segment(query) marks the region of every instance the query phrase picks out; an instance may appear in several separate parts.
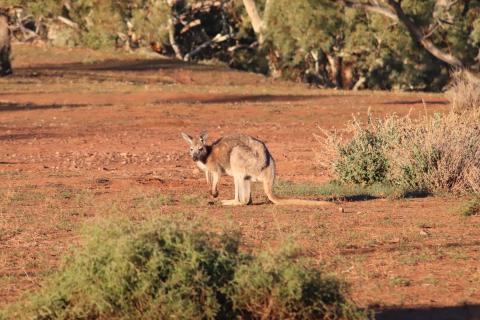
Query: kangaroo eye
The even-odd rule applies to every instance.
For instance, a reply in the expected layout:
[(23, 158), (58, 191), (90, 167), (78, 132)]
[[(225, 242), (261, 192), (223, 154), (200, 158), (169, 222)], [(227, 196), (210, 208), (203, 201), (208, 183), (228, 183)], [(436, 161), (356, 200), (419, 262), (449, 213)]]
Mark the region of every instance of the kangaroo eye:
[(193, 147), (189, 149), (191, 150), (189, 151), (193, 151)]

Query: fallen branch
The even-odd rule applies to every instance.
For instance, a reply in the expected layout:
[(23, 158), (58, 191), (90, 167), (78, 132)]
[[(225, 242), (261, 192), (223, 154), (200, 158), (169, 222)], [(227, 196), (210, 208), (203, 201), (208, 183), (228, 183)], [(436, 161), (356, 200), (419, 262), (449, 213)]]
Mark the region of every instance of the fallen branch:
[(227, 40), (231, 37), (229, 35), (225, 35), (217, 34), (215, 37), (203, 43), (199, 46), (185, 55), (183, 60), (186, 61), (190, 61), (193, 56), (194, 56), (207, 47), (214, 43), (219, 43)]
[(191, 29), (197, 26), (201, 25), (201, 23), (200, 19), (196, 19), (190, 22), (186, 25), (184, 26), (180, 32), (180, 34), (183, 34), (187, 32)]
[[(31, 41), (39, 36), (38, 35), (38, 34), (31, 30), (27, 28), (26, 28), (22, 25), (19, 25), (15, 26), (10, 26), (9, 28), (11, 32), (18, 41), (27, 42)], [(23, 38), (22, 39), (17, 36), (17, 32), (21, 32)]]
[(79, 25), (76, 23), (62, 16), (58, 16), (57, 19), (57, 20), (70, 27), (74, 29), (79, 31), (80, 29)]

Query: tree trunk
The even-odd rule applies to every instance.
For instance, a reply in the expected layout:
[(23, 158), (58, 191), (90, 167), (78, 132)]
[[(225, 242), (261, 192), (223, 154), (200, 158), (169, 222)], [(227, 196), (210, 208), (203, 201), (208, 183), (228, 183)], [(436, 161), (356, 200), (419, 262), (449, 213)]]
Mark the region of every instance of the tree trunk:
[(175, 37), (175, 25), (173, 21), (173, 16), (170, 16), (168, 21), (169, 39), (170, 44), (172, 47), (175, 53), (176, 58), (182, 60), (183, 60), (183, 55), (180, 48), (177, 43)]
[(264, 24), (259, 14), (256, 6), (254, 0), (243, 0), (243, 3), (245, 7), (247, 13), (249, 17), (254, 31), (257, 37), (258, 42), (260, 46), (262, 46), (264, 42)]
[(319, 51), (320, 50), (311, 50), (310, 54), (314, 60), (314, 69), (316, 74), (318, 75), (320, 72), (319, 52)]
[(326, 56), (330, 66), (331, 72), (331, 79), (334, 84), (335, 88), (342, 88), (341, 67), (341, 58), (330, 54), (327, 54)]

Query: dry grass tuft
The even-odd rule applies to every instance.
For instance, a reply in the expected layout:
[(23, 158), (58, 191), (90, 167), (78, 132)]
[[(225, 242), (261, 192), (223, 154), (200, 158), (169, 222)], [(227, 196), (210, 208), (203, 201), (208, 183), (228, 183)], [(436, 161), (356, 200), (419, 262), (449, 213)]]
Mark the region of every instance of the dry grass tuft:
[(374, 119), (370, 116), (366, 126), (355, 119), (347, 126), (346, 136), (353, 137), (346, 141), (342, 139), (343, 134), (324, 132), (325, 138), (319, 140), (324, 151), (328, 154), (335, 154), (332, 161), (320, 163), (330, 167), (341, 182), (369, 185), (377, 183), (388, 183), (398, 187), (402, 191), (425, 192), (480, 193), (480, 80), (465, 71), (457, 71), (448, 94), (452, 104), (450, 113), (444, 114), (436, 114), (432, 117), (426, 116), (416, 121), (409, 116), (401, 117), (392, 115), (382, 119)]
[(341, 139), (339, 133), (326, 133), (326, 138), (322, 140), (322, 148), (336, 151), (336, 157), (329, 163), (338, 179), (347, 183), (368, 184), (387, 182), (404, 191), (449, 192), (458, 193), (480, 192), (480, 125), (480, 109), (473, 109), (467, 112), (461, 113), (451, 113), (414, 120), (410, 116), (400, 117), (393, 115), (383, 119), (370, 119), (366, 126), (355, 120), (347, 127), (348, 135), (354, 137), (347, 141)]
[(454, 72), (452, 77), (452, 81), (450, 85), (450, 89), (446, 93), (451, 103), (451, 106), (454, 112), (462, 112), (476, 108), (480, 108), (480, 79), (475, 77), (471, 73), (461, 70)]

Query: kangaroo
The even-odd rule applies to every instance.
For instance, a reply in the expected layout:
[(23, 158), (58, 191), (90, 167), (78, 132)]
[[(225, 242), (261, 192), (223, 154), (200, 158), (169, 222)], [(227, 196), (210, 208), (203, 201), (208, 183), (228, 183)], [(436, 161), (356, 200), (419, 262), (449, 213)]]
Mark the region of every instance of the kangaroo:
[(10, 31), (8, 25), (8, 17), (0, 12), (0, 64), (1, 70), (0, 74), (3, 76), (11, 74), (12, 70), (10, 60), (11, 47), (10, 40), (11, 42), (10, 35)]
[(251, 192), (251, 182), (263, 182), (264, 191), (270, 201), (277, 205), (309, 205), (316, 206), (331, 205), (332, 203), (325, 201), (315, 201), (296, 199), (283, 199), (276, 196), (273, 192), (273, 187), (275, 179), (275, 162), (264, 142), (247, 135), (239, 134), (222, 137), (210, 145), (206, 143), (208, 136), (206, 132), (202, 132), (196, 140), (187, 134), (181, 133), (182, 137), (190, 145), (190, 154), (193, 160), (200, 169), (205, 172), (206, 179), (207, 183), (210, 187), (210, 192), (213, 197), (218, 197), (218, 185), (221, 175), (225, 173), (234, 178), (235, 192), (235, 198), (231, 200), (222, 200), (222, 204), (231, 206), (242, 205), (247, 205), (252, 203)]

